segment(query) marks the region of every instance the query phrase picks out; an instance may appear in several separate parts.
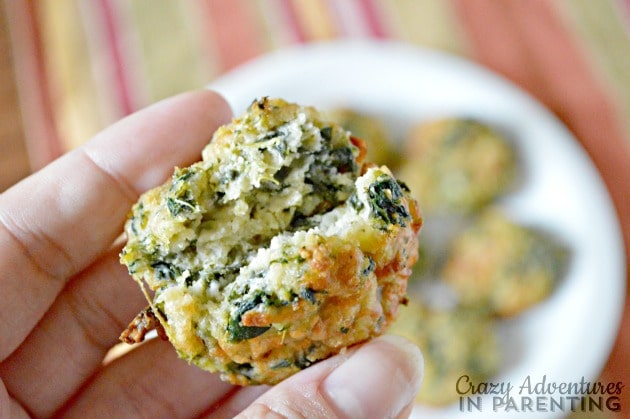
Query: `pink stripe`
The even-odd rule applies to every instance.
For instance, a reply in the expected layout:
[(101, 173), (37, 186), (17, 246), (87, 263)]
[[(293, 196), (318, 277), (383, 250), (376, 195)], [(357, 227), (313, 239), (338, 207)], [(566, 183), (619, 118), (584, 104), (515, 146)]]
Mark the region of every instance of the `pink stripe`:
[(384, 26), (381, 21), (380, 14), (373, 0), (359, 0), (359, 2), (362, 7), (364, 16), (371, 36), (380, 39), (389, 37), (385, 30)]
[(262, 51), (261, 38), (258, 23), (242, 0), (206, 0), (205, 4), (208, 11), (208, 16), (210, 20), (210, 36), (214, 39), (216, 51), (221, 61), (220, 70), (226, 71), (256, 56)]
[(304, 43), (307, 41), (307, 37), (300, 23), (294, 6), (291, 0), (279, 0), (283, 14), (284, 19), (287, 24), (288, 28), (291, 33), (294, 40), (298, 43)]
[(38, 18), (41, 14), (38, 9), (39, 3), (27, 1), (11, 1), (5, 3), (7, 16), (14, 48), (15, 66), (15, 73), (20, 101), (20, 109), (22, 114), (26, 145), (32, 170), (38, 170), (62, 154), (63, 150), (61, 144), (54, 114), (54, 87), (51, 82), (44, 58), (41, 34), (41, 23)]
[(630, 26), (630, 0), (620, 0), (618, 1), (619, 7), (621, 10), (622, 8), (622, 13), (626, 21), (626, 24)]
[(104, 37), (107, 43), (108, 51), (109, 56), (113, 65), (112, 81), (115, 85), (115, 91), (117, 104), (120, 111), (123, 115), (131, 114), (134, 110), (130, 86), (132, 85), (126, 72), (126, 67), (121, 49), (121, 45), (119, 35), (119, 26), (116, 20), (111, 0), (101, 0), (97, 3), (101, 12), (103, 21)]

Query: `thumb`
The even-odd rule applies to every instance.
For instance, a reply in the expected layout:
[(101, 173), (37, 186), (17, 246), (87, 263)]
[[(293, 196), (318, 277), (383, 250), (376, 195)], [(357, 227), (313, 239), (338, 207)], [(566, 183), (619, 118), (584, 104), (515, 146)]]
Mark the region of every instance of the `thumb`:
[(423, 358), (418, 348), (402, 337), (391, 335), (385, 335), (341, 354), (316, 364), (278, 384), (262, 395), (240, 414), (237, 418), (270, 417), (294, 417), (317, 418), (323, 417), (380, 418), (395, 418), (410, 412), (410, 407), (422, 381), (423, 369)]

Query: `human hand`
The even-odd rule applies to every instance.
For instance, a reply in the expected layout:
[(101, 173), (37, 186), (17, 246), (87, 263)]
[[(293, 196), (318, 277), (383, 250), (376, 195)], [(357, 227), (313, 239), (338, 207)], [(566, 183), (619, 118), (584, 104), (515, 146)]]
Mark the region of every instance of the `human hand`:
[(177, 358), (171, 344), (154, 339), (105, 365), (103, 359), (131, 318), (147, 304), (140, 291), (117, 259), (122, 246), (119, 237), (128, 210), (142, 192), (163, 182), (172, 172), (173, 166), (192, 164), (216, 128), (230, 118), (229, 108), (221, 98), (208, 90), (184, 94), (156, 104), (109, 127), (79, 149), (74, 150), (0, 195), (0, 412), (0, 418), (32, 416), (45, 417), (60, 414), (70, 417), (186, 417), (194, 416), (231, 417), (241, 412), (242, 417), (394, 417), (407, 415), (421, 380), (421, 355), (415, 347), (403, 339), (390, 336), (378, 338), (308, 368), (273, 387), (236, 387)]

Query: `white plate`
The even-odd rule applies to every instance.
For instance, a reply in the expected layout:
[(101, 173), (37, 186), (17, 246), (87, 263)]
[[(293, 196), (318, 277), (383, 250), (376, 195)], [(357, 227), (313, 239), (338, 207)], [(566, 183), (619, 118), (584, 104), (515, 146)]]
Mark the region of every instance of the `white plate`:
[[(523, 185), (501, 203), (511, 217), (529, 225), (537, 226), (553, 233), (570, 249), (571, 257), (567, 275), (550, 299), (503, 325), (500, 332), (507, 341), (505, 365), (493, 382), (509, 382), (517, 388), (529, 376), (534, 384), (545, 376), (548, 382), (575, 382), (596, 380), (608, 356), (619, 326), (625, 292), (625, 265), (619, 226), (609, 197), (593, 165), (570, 133), (543, 107), (512, 84), (478, 66), (458, 58), (401, 44), (360, 41), (346, 41), (311, 45), (277, 52), (246, 64), (225, 75), (210, 86), (225, 96), (237, 114), (245, 110), (254, 98), (268, 95), (323, 108), (345, 105), (382, 116), (400, 138), (412, 123), (440, 115), (469, 115), (498, 126), (511, 134), (522, 157)], [(458, 403), (443, 409), (431, 410), (419, 405), (414, 412), (418, 417), (488, 417), (493, 415), (491, 397), (485, 397), (482, 412), (461, 412)], [(552, 417), (563, 416), (556, 412), (539, 412), (526, 417)], [(506, 417), (506, 412), (500, 411), (493, 416)]]

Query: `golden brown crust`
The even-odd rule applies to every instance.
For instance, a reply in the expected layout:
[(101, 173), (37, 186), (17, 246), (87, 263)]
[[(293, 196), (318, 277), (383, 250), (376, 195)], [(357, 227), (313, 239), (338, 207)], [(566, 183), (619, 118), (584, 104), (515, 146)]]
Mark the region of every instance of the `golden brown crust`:
[[(315, 292), (316, 306), (304, 299), (287, 306), (268, 308), (264, 312), (250, 311), (242, 316), (241, 321), (244, 326), (265, 327), (275, 323), (289, 323), (293, 326), (286, 331), (270, 332), (238, 343), (219, 343), (228, 358), (255, 365), (268, 384), (274, 384), (285, 377), (286, 370), (275, 370), (267, 360), (295, 360), (295, 353), (302, 354), (304, 364), (291, 367), (296, 371), (318, 360), (336, 353), (344, 347), (364, 341), (383, 333), (396, 317), (399, 304), (406, 304), (406, 284), (416, 257), (417, 236), (403, 229), (388, 236), (388, 246), (400, 248), (387, 259), (381, 258), (371, 275), (367, 278), (361, 274), (365, 256), (358, 248), (333, 237), (311, 248), (304, 248), (301, 254), (311, 267), (304, 277), (304, 282)], [(229, 381), (239, 384), (251, 384), (251, 380), (236, 372), (223, 374)], [(415, 218), (414, 222), (418, 227), (422, 222)]]
[(129, 344), (140, 343), (144, 340), (148, 332), (154, 329), (157, 331), (159, 337), (164, 340), (169, 340), (162, 325), (150, 306), (147, 307), (138, 314), (121, 334), (119, 338), (122, 342)]

